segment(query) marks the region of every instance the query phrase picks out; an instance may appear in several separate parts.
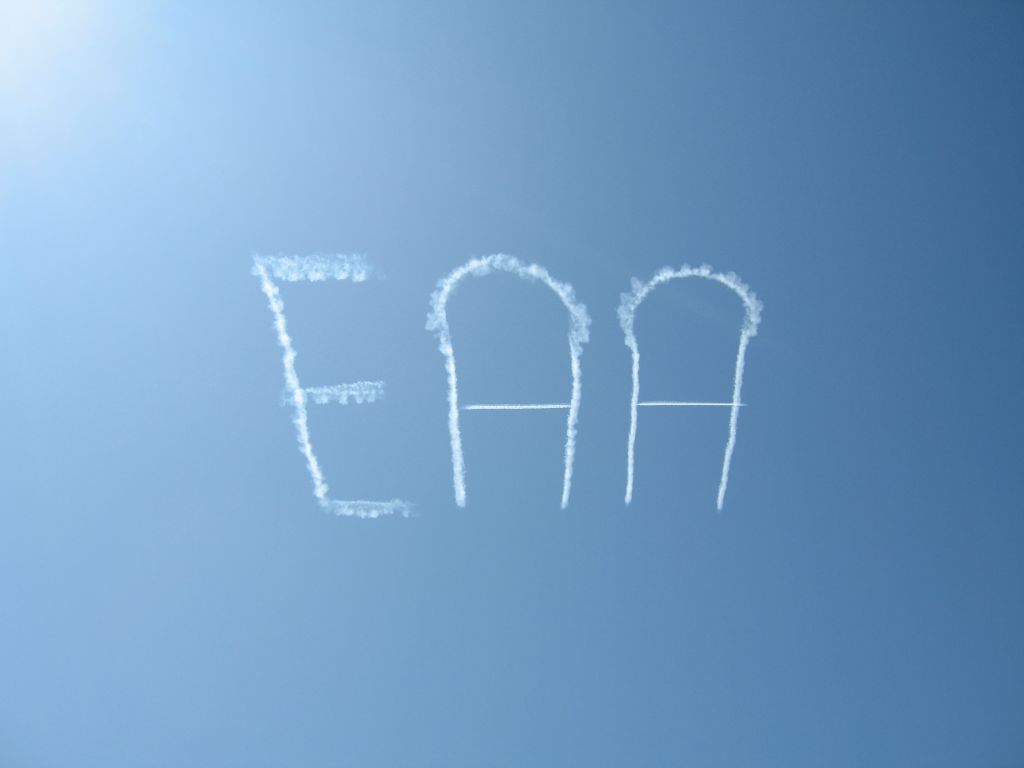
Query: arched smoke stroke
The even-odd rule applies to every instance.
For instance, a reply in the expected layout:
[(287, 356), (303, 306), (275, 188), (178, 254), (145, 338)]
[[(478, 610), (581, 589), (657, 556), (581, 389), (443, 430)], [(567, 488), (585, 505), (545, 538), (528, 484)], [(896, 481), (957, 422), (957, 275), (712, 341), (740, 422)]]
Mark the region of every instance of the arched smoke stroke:
[(510, 273), (524, 280), (542, 282), (557, 294), (569, 312), (570, 318), (569, 340), (572, 378), (572, 391), (568, 412), (561, 507), (566, 508), (569, 500), (575, 451), (576, 429), (581, 398), (581, 368), (580, 359), (584, 344), (588, 341), (590, 319), (585, 306), (576, 300), (573, 288), (568, 284), (557, 281), (541, 266), (534, 264), (525, 265), (514, 257), (501, 254), (472, 259), (438, 282), (438, 287), (431, 297), (431, 307), (426, 328), (436, 334), (440, 350), (444, 356), (448, 383), (449, 425), (453, 470), (453, 482), (456, 505), (465, 507), (466, 498), (465, 467), (460, 429), (456, 364), (447, 316), (447, 302), (459, 283), (465, 278), (485, 276), (497, 271)]
[(730, 412), (729, 435), (725, 451), (717, 498), (717, 509), (722, 510), (728, 482), (729, 472), (736, 441), (738, 415), (741, 404), (741, 392), (747, 346), (751, 338), (756, 335), (763, 306), (751, 289), (734, 273), (717, 273), (709, 266), (690, 267), (685, 265), (678, 269), (664, 268), (657, 272), (651, 280), (645, 283), (633, 278), (631, 292), (622, 294), (618, 313), (620, 324), (625, 335), (625, 343), (632, 353), (632, 389), (630, 409), (630, 427), (627, 448), (627, 479), (625, 503), (630, 504), (633, 495), (635, 447), (639, 398), (639, 381), (640, 359), (638, 344), (634, 331), (634, 322), (637, 309), (650, 292), (660, 285), (671, 280), (697, 277), (718, 282), (735, 292), (742, 299), (745, 309), (745, 317), (740, 336), (735, 368), (733, 393)]

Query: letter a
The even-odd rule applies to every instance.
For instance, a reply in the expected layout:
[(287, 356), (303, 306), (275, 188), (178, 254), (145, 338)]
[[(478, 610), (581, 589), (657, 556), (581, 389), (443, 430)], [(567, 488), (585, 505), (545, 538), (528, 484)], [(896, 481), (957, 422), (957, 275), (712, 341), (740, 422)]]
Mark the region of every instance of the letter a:
[(576, 428), (581, 398), (581, 366), (580, 361), (583, 345), (588, 341), (590, 320), (584, 305), (576, 301), (573, 289), (570, 285), (556, 281), (544, 268), (535, 264), (525, 265), (514, 257), (499, 254), (471, 260), (442, 279), (431, 299), (431, 311), (428, 317), (427, 328), (436, 334), (445, 362), (448, 381), (449, 427), (453, 468), (453, 479), (455, 499), (458, 506), (464, 507), (466, 500), (465, 466), (460, 431), (456, 362), (447, 317), (447, 303), (452, 293), (463, 279), (470, 276), (485, 276), (497, 271), (508, 272), (524, 280), (541, 282), (555, 292), (568, 310), (570, 322), (569, 341), (572, 378), (571, 398), (569, 404), (512, 404), (467, 406), (471, 410), (484, 410), (488, 409), (517, 410), (563, 408), (568, 410), (561, 507), (566, 509), (569, 499), (575, 450)]
[[(632, 390), (630, 408), (630, 427), (627, 445), (627, 478), (625, 503), (629, 504), (632, 499), (634, 483), (634, 464), (638, 406), (678, 406), (699, 407), (718, 406), (730, 408), (729, 436), (725, 451), (717, 497), (717, 509), (722, 510), (728, 481), (730, 465), (736, 441), (738, 416), (741, 405), (741, 392), (746, 350), (750, 340), (757, 332), (762, 306), (752, 291), (734, 274), (715, 273), (706, 265), (695, 268), (684, 266), (677, 270), (663, 268), (647, 283), (632, 280), (632, 291), (622, 295), (618, 312), (621, 326), (625, 335), (625, 343), (632, 353)], [(673, 280), (694, 277), (716, 281), (734, 291), (744, 303), (745, 317), (741, 331), (735, 368), (732, 401), (725, 403), (670, 402), (639, 402), (640, 377), (640, 357), (638, 344), (634, 331), (634, 322), (637, 309), (651, 291), (661, 284)]]

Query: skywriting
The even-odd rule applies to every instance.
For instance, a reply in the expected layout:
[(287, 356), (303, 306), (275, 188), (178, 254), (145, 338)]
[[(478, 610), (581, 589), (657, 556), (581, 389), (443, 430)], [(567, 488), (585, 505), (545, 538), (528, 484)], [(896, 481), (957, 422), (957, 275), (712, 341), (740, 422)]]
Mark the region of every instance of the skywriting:
[[(470, 260), (441, 279), (432, 295), (426, 328), (436, 336), (444, 361), (448, 385), (448, 419), (455, 504), (463, 508), (467, 502), (467, 470), (460, 425), (461, 411), (489, 411), (563, 410), (567, 412), (560, 507), (567, 508), (571, 494), (579, 415), (582, 403), (582, 352), (590, 337), (590, 315), (570, 284), (556, 279), (543, 267), (500, 253)], [(632, 357), (632, 382), (629, 431), (627, 436), (625, 504), (631, 503), (634, 491), (639, 408), (728, 408), (730, 413), (728, 433), (716, 499), (717, 509), (723, 508), (736, 443), (747, 349), (760, 324), (762, 305), (752, 290), (734, 273), (718, 273), (708, 266), (675, 268), (663, 268), (645, 283), (633, 278), (630, 292), (622, 294), (617, 316)], [(568, 312), (568, 342), (571, 376), (568, 402), (528, 403), (473, 403), (460, 405), (455, 347), (446, 312), (450, 298), (466, 280), (502, 272), (546, 287), (555, 293)], [(736, 357), (731, 398), (726, 401), (640, 401), (640, 347), (634, 326), (638, 309), (650, 293), (666, 282), (690, 278), (708, 280), (726, 287), (738, 296), (745, 308)], [(396, 514), (411, 515), (414, 506), (405, 500), (340, 500), (329, 495), (328, 485), (310, 436), (308, 404), (374, 405), (384, 399), (385, 382), (380, 380), (302, 386), (296, 367), (297, 351), (288, 329), (278, 282), (365, 281), (376, 273), (372, 265), (361, 255), (316, 255), (306, 256), (255, 256), (252, 272), (258, 279), (272, 311), (277, 339), (282, 351), (286, 399), (292, 406), (298, 444), (312, 480), (314, 496), (321, 508), (340, 516), (372, 518)]]

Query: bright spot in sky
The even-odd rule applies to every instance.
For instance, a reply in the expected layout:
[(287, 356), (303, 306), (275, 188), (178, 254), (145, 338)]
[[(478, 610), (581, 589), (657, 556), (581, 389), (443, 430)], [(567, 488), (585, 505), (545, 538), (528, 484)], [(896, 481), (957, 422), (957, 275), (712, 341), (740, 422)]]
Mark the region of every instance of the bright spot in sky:
[[(108, 114), (112, 88), (119, 71), (116, 66), (117, 32), (123, 29), (125, 12), (107, 0), (0, 0), (0, 162), (33, 165), (54, 162), (53, 149), (70, 146), (91, 119)], [(124, 3), (121, 8), (134, 8)]]
[(67, 65), (95, 22), (96, 6), (87, 2), (72, 2), (61, 0), (0, 0), (0, 90), (6, 96), (13, 95), (26, 96), (45, 86), (56, 70)]

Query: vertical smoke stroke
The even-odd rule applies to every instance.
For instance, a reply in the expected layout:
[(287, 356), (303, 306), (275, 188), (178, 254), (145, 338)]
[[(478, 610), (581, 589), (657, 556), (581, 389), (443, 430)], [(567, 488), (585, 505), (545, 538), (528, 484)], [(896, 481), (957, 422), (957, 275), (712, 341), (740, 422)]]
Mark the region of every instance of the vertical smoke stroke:
[[(310, 439), (307, 411), (307, 394), (317, 403), (330, 401), (334, 387), (302, 389), (295, 366), (296, 352), (287, 329), (283, 301), (272, 276), (288, 282), (305, 281), (322, 281), (328, 279), (365, 281), (371, 272), (362, 257), (340, 256), (286, 257), (255, 256), (252, 273), (258, 277), (274, 317), (274, 325), (279, 343), (282, 349), (286, 391), (294, 408), (293, 422), (296, 428), (299, 447), (305, 459), (313, 484), (314, 495), (322, 508), (336, 515), (363, 518), (375, 518), (396, 513), (408, 516), (411, 510), (407, 503), (397, 499), (389, 501), (335, 500), (328, 497), (328, 487)], [(359, 382), (355, 386), (380, 382)]]
[(694, 268), (685, 265), (678, 269), (663, 268), (646, 284), (635, 279), (631, 281), (631, 292), (622, 294), (618, 314), (625, 337), (625, 343), (632, 353), (632, 389), (630, 407), (630, 427), (627, 446), (627, 477), (625, 504), (632, 501), (634, 478), (635, 445), (637, 430), (637, 412), (639, 404), (639, 388), (640, 354), (634, 330), (635, 315), (639, 306), (653, 289), (669, 280), (696, 277), (715, 281), (734, 291), (744, 303), (745, 317), (741, 331), (735, 367), (733, 393), (730, 410), (729, 436), (725, 450), (721, 476), (717, 496), (717, 509), (722, 510), (728, 482), (730, 466), (735, 446), (739, 410), (742, 405), (741, 393), (746, 351), (750, 340), (757, 332), (763, 306), (751, 289), (733, 273), (716, 273), (707, 264)]
[(516, 258), (501, 253), (471, 260), (439, 281), (437, 290), (433, 293), (426, 328), (436, 334), (440, 351), (444, 355), (448, 383), (449, 425), (453, 470), (453, 481), (456, 504), (464, 508), (466, 500), (465, 467), (460, 429), (456, 364), (447, 316), (447, 302), (459, 283), (466, 277), (488, 275), (496, 271), (508, 272), (524, 280), (542, 282), (557, 294), (569, 312), (570, 318), (569, 342), (572, 377), (572, 390), (567, 423), (561, 508), (566, 508), (569, 500), (575, 451), (577, 426), (581, 395), (581, 368), (580, 359), (584, 344), (588, 341), (590, 318), (584, 305), (576, 300), (573, 288), (568, 284), (557, 281), (541, 266), (534, 264), (525, 265)]

